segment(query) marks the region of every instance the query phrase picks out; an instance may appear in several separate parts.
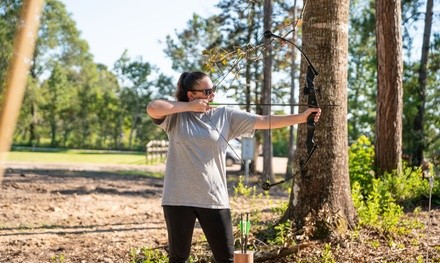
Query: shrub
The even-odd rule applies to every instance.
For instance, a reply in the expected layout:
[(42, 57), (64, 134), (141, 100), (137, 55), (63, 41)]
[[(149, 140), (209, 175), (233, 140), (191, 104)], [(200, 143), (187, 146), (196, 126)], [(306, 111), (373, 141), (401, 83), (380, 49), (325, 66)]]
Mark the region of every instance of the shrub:
[(362, 135), (357, 141), (350, 146), (349, 151), (349, 171), (351, 187), (353, 187), (353, 182), (358, 182), (361, 187), (361, 191), (364, 195), (368, 193), (372, 190), (372, 181), (374, 178), (374, 148), (369, 140), (366, 136)]
[(355, 143), (350, 146), (349, 153), (349, 170), (351, 183), (353, 203), (358, 212), (359, 222), (359, 226), (366, 226), (389, 232), (402, 232), (399, 226), (403, 212), (403, 207), (399, 203), (407, 206), (411, 205), (423, 197), (429, 195), (429, 181), (423, 179), (421, 168), (416, 168), (410, 167), (404, 164), (402, 173), (393, 172), (385, 173), (381, 178), (375, 178), (374, 169), (374, 147), (366, 136), (361, 136)]

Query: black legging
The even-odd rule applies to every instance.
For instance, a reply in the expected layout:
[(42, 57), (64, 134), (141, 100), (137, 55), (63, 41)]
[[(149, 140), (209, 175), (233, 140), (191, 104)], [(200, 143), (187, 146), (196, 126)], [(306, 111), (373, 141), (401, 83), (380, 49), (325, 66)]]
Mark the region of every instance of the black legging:
[(169, 263), (175, 263), (184, 262), (189, 258), (192, 238), (196, 218), (197, 218), (207, 239), (209, 245), (212, 251), (215, 261), (219, 263), (233, 263), (234, 244), (230, 209), (212, 209), (183, 206), (163, 206), (163, 209), (167, 227), (169, 247)]

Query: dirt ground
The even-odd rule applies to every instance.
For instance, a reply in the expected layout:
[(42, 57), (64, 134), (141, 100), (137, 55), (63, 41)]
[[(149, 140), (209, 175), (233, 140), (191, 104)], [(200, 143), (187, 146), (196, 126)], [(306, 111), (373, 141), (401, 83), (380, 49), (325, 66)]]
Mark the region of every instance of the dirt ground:
[(160, 205), (161, 187), (161, 180), (135, 176), (123, 176), (106, 172), (98, 172), (43, 170), (32, 171), (22, 170), (11, 170), (6, 173), (0, 195), (0, 262), (58, 262), (62, 261), (67, 262), (129, 262), (129, 249), (145, 246), (165, 245), (166, 233)]
[[(162, 185), (162, 180), (143, 176), (144, 171), (122, 175), (114, 170), (108, 171), (101, 169), (74, 169), (66, 170), (56, 166), (49, 170), (42, 167), (17, 167), (6, 171), (0, 194), (0, 262), (130, 262), (132, 253), (143, 246), (153, 248), (167, 245), (166, 232), (160, 204)], [(341, 249), (339, 258), (357, 258), (364, 262), (373, 262), (367, 258), (380, 259), (376, 262), (384, 262), (380, 250), (368, 251), (369, 247), (368, 242), (364, 244), (345, 242), (346, 250)], [(246, 204), (246, 200), (232, 200), (232, 209), (260, 209), (269, 213), (271, 207), (276, 207), (289, 197), (275, 194), (272, 198)], [(440, 228), (438, 224), (439, 210), (433, 212), (434, 222), (430, 235), (432, 239), (430, 247), (437, 250), (437, 260), (431, 262), (440, 262)], [(415, 253), (424, 254), (411, 249), (422, 249), (428, 245), (419, 244), (404, 252), (399, 246), (393, 251), (392, 247), (384, 254), (406, 253), (410, 255)], [(193, 241), (201, 236), (201, 231), (197, 226)], [(414, 257), (409, 256), (410, 260), (404, 262), (417, 262)], [(160, 171), (163, 167), (153, 167), (153, 171)], [(262, 213), (260, 220), (270, 216)], [(425, 220), (426, 213), (420, 215), (421, 220)], [(307, 253), (313, 254), (312, 245)], [(349, 262), (346, 260), (337, 262)]]
[[(130, 262), (130, 253), (141, 247), (157, 247), (166, 246), (167, 241), (161, 206), (162, 180), (143, 176), (147, 170), (121, 175), (119, 167), (107, 167), (108, 172), (98, 166), (93, 168), (85, 166), (80, 169), (73, 165), (66, 171), (66, 165), (57, 164), (53, 166), (33, 164), (26, 165), (14, 164), (15, 168), (6, 170), (0, 194), (0, 262)], [(276, 206), (277, 202), (268, 201), (260, 204), (266, 208)], [(148, 170), (155, 172), (163, 171), (163, 165)], [(193, 241), (202, 233), (197, 226)]]

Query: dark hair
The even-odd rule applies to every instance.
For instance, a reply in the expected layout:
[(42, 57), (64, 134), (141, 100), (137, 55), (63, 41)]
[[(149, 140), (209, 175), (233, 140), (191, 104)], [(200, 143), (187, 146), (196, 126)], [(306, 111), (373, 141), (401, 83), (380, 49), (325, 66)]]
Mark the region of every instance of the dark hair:
[(206, 73), (205, 73), (197, 71), (193, 72), (185, 72), (180, 75), (177, 85), (177, 89), (175, 95), (175, 96), (178, 101), (182, 101), (187, 102), (189, 101), (187, 94), (188, 91), (194, 89), (196, 86), (198, 81), (208, 76)]

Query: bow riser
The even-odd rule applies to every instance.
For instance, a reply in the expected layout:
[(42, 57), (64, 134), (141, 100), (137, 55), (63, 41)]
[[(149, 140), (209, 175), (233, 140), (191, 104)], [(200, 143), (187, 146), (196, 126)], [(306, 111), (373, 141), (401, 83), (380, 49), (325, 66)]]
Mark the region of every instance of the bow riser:
[[(306, 76), (306, 85), (304, 88), (304, 95), (307, 96), (308, 101), (307, 104), (309, 108), (320, 108), (316, 96), (316, 91), (314, 81), (316, 71), (309, 65)], [(308, 116), (307, 121), (307, 137), (306, 141), (307, 153), (310, 154), (317, 147), (314, 140), (315, 124), (314, 118), (317, 113), (313, 113)]]

